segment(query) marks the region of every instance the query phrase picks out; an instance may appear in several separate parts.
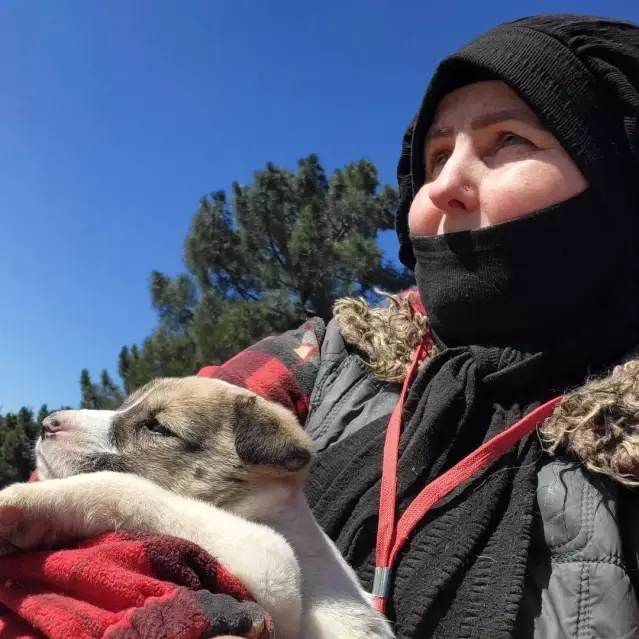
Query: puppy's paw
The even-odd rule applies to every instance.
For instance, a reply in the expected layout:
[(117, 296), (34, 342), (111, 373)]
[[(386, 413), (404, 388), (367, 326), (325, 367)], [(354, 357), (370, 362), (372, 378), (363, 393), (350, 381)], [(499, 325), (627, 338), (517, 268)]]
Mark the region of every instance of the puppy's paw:
[(145, 497), (144, 490), (146, 483), (132, 481), (127, 476), (116, 473), (96, 473), (66, 478), (27, 483), (14, 484), (0, 491), (0, 555), (30, 549), (47, 549), (73, 540), (86, 538), (105, 532), (119, 529), (130, 516), (129, 511), (136, 512), (136, 505), (142, 504), (140, 510), (148, 509), (153, 511), (154, 503)]
[(61, 541), (71, 532), (69, 520), (65, 521), (65, 513), (56, 512), (48, 497), (49, 491), (34, 483), (32, 484), (16, 484), (0, 491), (0, 554), (7, 554), (29, 549), (40, 548), (44, 549), (49, 548)]

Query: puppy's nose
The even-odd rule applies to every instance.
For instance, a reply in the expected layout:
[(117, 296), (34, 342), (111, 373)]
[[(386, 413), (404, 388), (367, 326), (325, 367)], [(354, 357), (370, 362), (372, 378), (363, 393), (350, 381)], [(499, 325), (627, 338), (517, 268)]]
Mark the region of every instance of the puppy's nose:
[(57, 414), (52, 414), (43, 420), (41, 428), (41, 436), (46, 436), (46, 435), (55, 433), (63, 430), (63, 425), (60, 419), (55, 415)]

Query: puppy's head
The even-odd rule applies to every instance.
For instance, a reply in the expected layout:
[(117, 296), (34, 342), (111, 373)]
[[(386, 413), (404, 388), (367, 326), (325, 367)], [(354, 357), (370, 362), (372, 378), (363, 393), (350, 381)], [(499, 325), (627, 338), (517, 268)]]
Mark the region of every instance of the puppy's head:
[(257, 497), (270, 491), (272, 497), (279, 491), (280, 496), (301, 489), (311, 457), (311, 442), (291, 412), (248, 391), (214, 379), (190, 377), (181, 379), (168, 378), (153, 381), (129, 396), (117, 411), (70, 410), (54, 413), (43, 422), (42, 433), (36, 444), (36, 455), (39, 478), (45, 479), (103, 470), (110, 470), (140, 475), (170, 490), (240, 512), (255, 510)]

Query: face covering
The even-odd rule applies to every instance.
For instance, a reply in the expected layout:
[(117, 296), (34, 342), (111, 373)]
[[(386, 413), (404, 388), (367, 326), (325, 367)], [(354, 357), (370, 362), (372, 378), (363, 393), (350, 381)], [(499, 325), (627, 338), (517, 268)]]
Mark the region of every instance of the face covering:
[[(416, 279), (422, 301), (429, 315), (432, 329), (441, 346), (484, 345), (510, 346), (533, 351), (548, 348), (572, 325), (580, 324), (598, 308), (609, 303), (606, 293), (616, 288), (604, 286), (621, 267), (609, 249), (614, 240), (606, 215), (591, 190), (587, 190), (568, 200), (538, 212), (491, 227), (430, 237), (410, 237), (416, 260)], [(598, 258), (606, 253), (604, 261)]]

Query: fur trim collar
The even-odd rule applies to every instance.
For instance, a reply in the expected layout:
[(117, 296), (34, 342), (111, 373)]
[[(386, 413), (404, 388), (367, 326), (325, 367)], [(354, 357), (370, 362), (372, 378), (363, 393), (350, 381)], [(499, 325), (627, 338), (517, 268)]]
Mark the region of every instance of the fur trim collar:
[[(622, 485), (639, 486), (639, 360), (632, 360), (616, 368), (611, 376), (592, 380), (576, 391), (569, 393), (552, 415), (538, 430), (543, 446), (549, 454), (578, 460), (590, 471), (606, 475)], [(344, 340), (351, 346), (359, 350), (375, 376), (382, 381), (401, 383), (409, 368), (414, 350), (423, 338), (428, 343), (427, 355), (422, 365), (426, 364), (437, 351), (429, 336), (428, 320), (416, 293), (410, 293), (387, 296), (388, 305), (374, 308), (361, 298), (347, 298), (339, 300), (334, 306), (334, 316)]]
[(388, 302), (387, 306), (373, 307), (362, 298), (345, 298), (338, 300), (334, 306), (334, 316), (341, 334), (346, 342), (360, 351), (376, 377), (381, 381), (402, 383), (409, 369), (415, 349), (421, 341), (425, 339), (427, 355), (423, 365), (435, 354), (436, 350), (429, 333), (429, 323), (417, 293), (410, 291), (404, 294), (394, 295), (384, 295)]

